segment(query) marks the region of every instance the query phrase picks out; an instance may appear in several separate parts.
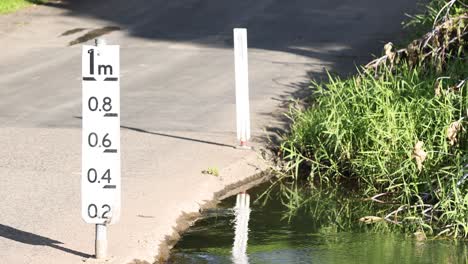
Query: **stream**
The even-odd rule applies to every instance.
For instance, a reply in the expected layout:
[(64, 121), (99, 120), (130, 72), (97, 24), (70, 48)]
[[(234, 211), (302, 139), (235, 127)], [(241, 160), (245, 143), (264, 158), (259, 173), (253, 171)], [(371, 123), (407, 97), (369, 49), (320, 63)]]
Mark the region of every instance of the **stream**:
[[(174, 248), (168, 263), (180, 264), (189, 263), (232, 263), (236, 264), (273, 263), (315, 263), (319, 264), (332, 263), (373, 263), (468, 263), (468, 241), (436, 240), (430, 240), (418, 241), (412, 236), (402, 234), (398, 232), (366, 232), (361, 229), (345, 231), (339, 231), (320, 217), (315, 217), (311, 212), (300, 212), (290, 219), (284, 217), (287, 211), (286, 207), (277, 199), (269, 199), (264, 206), (256, 199), (265, 190), (266, 184), (249, 191), (251, 203), (249, 207), (239, 209), (239, 201), (236, 202), (236, 197), (230, 197), (221, 202), (217, 208), (205, 212), (202, 218), (193, 226), (187, 230)], [(327, 206), (327, 200), (316, 201)]]

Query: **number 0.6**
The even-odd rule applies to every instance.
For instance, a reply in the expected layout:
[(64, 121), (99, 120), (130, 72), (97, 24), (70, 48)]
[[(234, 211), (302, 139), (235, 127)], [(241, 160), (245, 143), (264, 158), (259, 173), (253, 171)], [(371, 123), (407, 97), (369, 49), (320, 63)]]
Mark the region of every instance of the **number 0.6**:
[[(88, 145), (91, 147), (97, 147), (99, 143), (99, 138), (97, 134), (98, 133), (92, 132), (88, 135)], [(109, 133), (106, 133), (102, 139), (102, 141), (100, 145), (98, 146), (100, 147), (102, 146), (106, 148), (110, 147), (112, 144), (111, 140), (109, 138), (108, 140)]]

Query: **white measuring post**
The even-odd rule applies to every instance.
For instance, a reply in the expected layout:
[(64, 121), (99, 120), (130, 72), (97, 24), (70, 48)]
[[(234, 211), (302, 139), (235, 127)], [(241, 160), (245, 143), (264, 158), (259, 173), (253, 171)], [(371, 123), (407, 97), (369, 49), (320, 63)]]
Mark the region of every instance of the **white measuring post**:
[(236, 98), (236, 109), (237, 131), (237, 138), (241, 148), (248, 148), (247, 143), (250, 138), (250, 117), (249, 94), (248, 69), (248, 61), (247, 38), (247, 30), (244, 28), (234, 28), (234, 43), (235, 65), (235, 76)]
[(86, 223), (96, 224), (96, 234), (95, 255), (97, 259), (103, 259), (107, 257), (107, 225), (116, 223), (120, 217), (121, 198), (120, 133), (120, 76), (119, 45), (107, 45), (103, 39), (98, 39), (95, 46), (84, 45), (82, 51), (82, 172), (81, 181), (82, 217)]

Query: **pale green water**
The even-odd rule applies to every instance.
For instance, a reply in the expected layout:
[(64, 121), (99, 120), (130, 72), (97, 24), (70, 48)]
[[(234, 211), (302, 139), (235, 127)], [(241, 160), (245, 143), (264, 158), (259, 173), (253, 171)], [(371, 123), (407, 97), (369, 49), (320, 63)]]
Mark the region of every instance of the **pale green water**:
[[(468, 241), (429, 240), (419, 242), (409, 236), (398, 234), (364, 232), (364, 227), (351, 232), (337, 231), (326, 223), (320, 222), (310, 213), (299, 214), (289, 222), (281, 219), (285, 209), (279, 202), (272, 200), (264, 207), (257, 204), (252, 205), (252, 211), (250, 215), (247, 253), (248, 257), (248, 263), (315, 263), (319, 264), (332, 263), (370, 263), (468, 263)], [(218, 210), (213, 210), (186, 232), (174, 249), (169, 263), (232, 263), (231, 254), (234, 238), (233, 214), (230, 209), (235, 205), (235, 197), (223, 201)], [(253, 201), (258, 194), (254, 191), (251, 195)]]

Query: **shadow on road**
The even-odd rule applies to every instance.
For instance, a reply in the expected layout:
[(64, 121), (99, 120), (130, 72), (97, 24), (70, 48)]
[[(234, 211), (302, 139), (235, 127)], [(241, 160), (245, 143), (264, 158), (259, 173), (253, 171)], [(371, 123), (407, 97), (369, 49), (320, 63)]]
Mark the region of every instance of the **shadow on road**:
[[(414, 1), (400, 0), (392, 0), (391, 7), (385, 8), (387, 0), (358, 0), (354, 1), (338, 0), (292, 0), (287, 2), (278, 0), (235, 1), (225, 0), (182, 0), (174, 1), (152, 0), (106, 0), (102, 1), (86, 0), (52, 0), (44, 5), (65, 9), (69, 16), (98, 19), (107, 22), (109, 26), (115, 26), (138, 38), (194, 43), (228, 48), (233, 46), (232, 29), (236, 27), (246, 27), (249, 31), (249, 47), (259, 49), (281, 51), (307, 57), (325, 56), (328, 51), (339, 51), (339, 55), (334, 62), (339, 62), (341, 56), (362, 56), (368, 59), (371, 52), (380, 53), (378, 46), (392, 38), (395, 33), (401, 31), (400, 21), (404, 19), (404, 12), (411, 12), (415, 7)], [(365, 54), (355, 54), (364, 50)]]
[[(127, 108), (128, 118), (123, 121), (131, 127), (155, 131), (171, 131), (180, 129), (178, 119), (183, 120), (191, 130), (197, 130), (208, 122), (195, 123), (201, 113), (212, 113), (220, 103), (219, 99), (229, 102), (234, 101), (233, 94), (216, 88), (217, 84), (199, 85), (203, 80), (221, 82), (220, 67), (226, 67), (225, 59), (212, 50), (198, 49), (198, 46), (233, 49), (232, 29), (236, 27), (248, 28), (248, 45), (251, 51), (250, 61), (252, 110), (262, 108), (261, 104), (254, 105), (254, 101), (264, 102), (265, 95), (274, 94), (281, 103), (288, 103), (290, 97), (307, 95), (309, 83), (295, 84), (296, 79), (315, 78), (323, 75), (323, 68), (343, 74), (356, 71), (354, 66), (367, 62), (375, 54), (380, 54), (384, 44), (401, 34), (401, 22), (405, 17), (404, 13), (413, 13), (416, 6), (415, 1), (393, 0), (390, 5), (387, 0), (292, 0), (288, 1), (274, 0), (180, 0), (174, 1), (152, 0), (50, 0), (44, 5), (64, 11), (51, 13), (74, 18), (61, 23), (59, 27), (51, 29), (58, 39), (63, 35), (67, 36), (67, 44), (84, 41), (115, 30), (121, 32), (113, 35), (122, 47), (131, 50), (122, 60), (126, 60), (129, 69), (127, 75), (135, 87), (123, 89), (122, 97)], [(21, 121), (29, 124), (37, 115), (29, 109), (42, 109), (43, 105), (35, 104), (15, 111), (9, 110), (11, 103), (4, 106), (5, 116), (16, 116), (18, 112), (27, 111)], [(156, 113), (163, 110), (171, 116), (163, 119), (158, 123), (139, 121), (145, 119), (137, 114), (144, 111)], [(50, 118), (38, 122), (40, 126), (60, 126), (64, 124), (76, 126), (61, 114), (57, 114), (57, 120)], [(40, 93), (55, 94), (56, 87), (64, 84), (54, 78)], [(15, 68), (29, 68), (32, 63), (18, 63)], [(180, 84), (186, 82), (195, 86), (190, 90)], [(213, 89), (208, 96), (204, 96), (204, 87)], [(280, 86), (276, 83), (278, 77), (285, 77)], [(189, 111), (195, 104), (198, 109), (193, 113)], [(180, 105), (167, 103), (173, 101), (184, 102)], [(24, 89), (32, 94), (38, 89)], [(17, 95), (16, 101), (20, 102), (25, 99)], [(6, 90), (12, 95), (19, 94), (15, 91)], [(46, 75), (50, 74), (41, 69), (41, 74)], [(62, 91), (61, 95), (65, 98), (68, 94)], [(72, 108), (61, 105), (66, 111)], [(162, 46), (150, 44), (157, 41)], [(165, 77), (166, 64), (169, 71)], [(72, 64), (62, 64), (67, 68)], [(291, 89), (299, 89), (292, 93)]]
[(235, 148), (235, 146), (226, 144), (209, 141), (191, 138), (173, 135), (166, 134), (157, 132), (153, 132), (142, 129), (132, 127), (124, 126), (121, 125), (120, 127), (126, 129), (142, 133), (166, 137), (183, 140), (200, 143), (224, 147)]
[[(181, 130), (179, 120), (185, 121), (183, 129), (199, 130), (203, 126), (211, 125), (199, 118), (202, 113), (214, 113), (222, 102), (234, 102), (233, 93), (217, 89), (217, 82), (225, 81), (220, 78), (221, 67), (226, 67), (225, 58), (208, 50), (193, 48), (193, 45), (229, 49), (233, 48), (232, 30), (236, 27), (248, 28), (248, 45), (251, 52), (250, 61), (252, 110), (256, 107), (256, 114), (263, 109), (261, 104), (272, 100), (262, 101), (266, 95), (274, 93), (278, 104), (286, 105), (293, 100), (301, 99), (310, 94), (309, 82), (295, 83), (299, 79), (317, 79), (326, 76), (324, 69), (341, 74), (355, 72), (355, 66), (368, 62), (374, 54), (380, 54), (384, 44), (399, 37), (402, 30), (400, 21), (405, 20), (405, 13), (415, 13), (416, 1), (399, 0), (367, 0), (187, 0), (166, 1), (162, 0), (50, 0), (45, 5), (65, 11), (52, 13), (75, 18), (57, 28), (56, 36), (66, 35), (70, 44), (88, 41), (98, 35), (119, 30), (124, 36), (115, 34), (121, 46), (130, 50), (122, 60), (127, 60), (129, 69), (126, 74), (134, 87), (126, 86), (122, 93), (123, 102), (128, 114), (124, 122), (135, 131), (188, 140), (198, 140), (153, 132)], [(29, 109), (40, 109), (39, 105), (15, 111), (9, 110), (11, 104), (4, 103), (6, 115), (16, 116), (17, 112), (28, 111), (28, 115), (22, 119), (27, 123), (37, 115)], [(171, 116), (164, 117), (157, 123), (145, 121), (138, 113), (157, 113), (163, 111)], [(52, 124), (58, 126), (70, 121), (60, 115), (61, 120), (41, 120), (40, 126)], [(283, 114), (279, 114), (275, 121), (288, 121)], [(285, 132), (284, 127), (276, 127), (274, 133)], [(53, 83), (48, 90), (51, 95), (56, 93)], [(193, 90), (183, 86), (184, 82), (194, 85)], [(163, 41), (165, 45), (149, 45), (157, 41)], [(184, 56), (177, 55), (186, 49), (190, 51)], [(273, 116), (265, 109), (263, 115)], [(23, 98), (19, 96), (15, 100), (22, 102)], [(164, 71), (167, 64), (171, 72)], [(68, 95), (64, 92), (60, 92), (64, 98)], [(200, 85), (204, 81), (213, 83)], [(22, 67), (30, 68), (31, 63)], [(14, 96), (15, 91), (7, 91)], [(211, 88), (210, 93), (203, 93)]]
[(332, 72), (324, 70), (323, 72), (307, 71), (306, 76), (313, 81), (294, 82), (284, 82), (280, 79), (272, 80), (277, 84), (288, 88), (289, 92), (285, 92), (278, 96), (269, 98), (278, 102), (278, 109), (273, 112), (260, 112), (259, 115), (266, 118), (271, 118), (272, 116), (275, 123), (264, 128), (264, 132), (256, 138), (257, 141), (265, 143), (270, 150), (277, 152), (280, 145), (283, 140), (283, 137), (287, 135), (294, 115), (295, 110), (306, 107), (311, 104), (313, 100), (312, 96), (315, 88), (313, 82), (320, 83), (327, 80), (329, 75), (335, 76), (335, 75), (344, 77), (347, 74), (339, 74), (339, 72)]
[[(167, 134), (158, 132), (154, 132), (138, 128), (126, 126), (121, 125), (120, 127), (126, 129), (137, 132), (142, 133), (144, 133), (158, 136), (167, 137), (176, 139), (183, 140), (200, 143), (219, 146), (223, 147), (234, 148), (236, 146), (216, 142), (186, 137)], [(80, 116), (75, 116), (73, 117), (81, 120), (83, 118)]]
[[(393, 0), (390, 7), (387, 0), (292, 0), (288, 1), (274, 0), (240, 0), (236, 1), (226, 0), (179, 0), (175, 1), (153, 0), (106, 0), (102, 1), (86, 0), (62, 0), (58, 1), (50, 1), (47, 5), (66, 10), (66, 16), (97, 19), (104, 22), (104, 26), (118, 28), (130, 36), (142, 39), (194, 44), (229, 49), (233, 48), (232, 30), (236, 27), (244, 27), (248, 29), (248, 42), (249, 48), (281, 52), (309, 59), (305, 62), (295, 58), (283, 59), (272, 58), (269, 63), (283, 67), (317, 69), (306, 74), (315, 78), (322, 74), (319, 69), (325, 67), (333, 72), (346, 73), (355, 72), (355, 66), (366, 62), (371, 58), (371, 54), (380, 54), (382, 45), (389, 41), (394, 41), (396, 36), (402, 33), (400, 21), (405, 20), (405, 13), (413, 13), (416, 6), (414, 1), (400, 0)], [(84, 31), (76, 35), (77, 39), (88, 33)], [(73, 25), (80, 29), (84, 25)], [(87, 29), (91, 31), (100, 29)]]
[(45, 237), (28, 232), (24, 231), (8, 226), (0, 224), (0, 237), (3, 237), (7, 239), (13, 240), (17, 242), (31, 245), (36, 246), (48, 246), (55, 249), (60, 250), (67, 253), (79, 256), (79, 257), (88, 258), (93, 257), (91, 255), (61, 246), (62, 242)]

